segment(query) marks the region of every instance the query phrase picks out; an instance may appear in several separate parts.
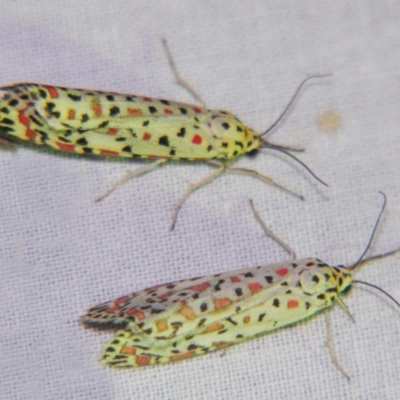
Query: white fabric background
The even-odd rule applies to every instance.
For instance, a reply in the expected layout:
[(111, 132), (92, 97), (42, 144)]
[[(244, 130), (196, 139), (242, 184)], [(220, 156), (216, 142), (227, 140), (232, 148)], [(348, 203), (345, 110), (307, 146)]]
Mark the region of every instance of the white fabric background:
[[(400, 2), (389, 1), (270, 1), (260, 0), (182, 1), (94, 1), (4, 0), (0, 2), (0, 86), (27, 81), (149, 95), (191, 102), (191, 96), (174, 83), (159, 38), (167, 37), (181, 74), (198, 89), (210, 108), (229, 109), (250, 126), (261, 131), (275, 120), (302, 79), (309, 74), (332, 72), (334, 77), (308, 83), (286, 120), (270, 139), (278, 143), (307, 148), (299, 157), (331, 186), (325, 189), (285, 157), (268, 151), (252, 159), (244, 157), (236, 165), (258, 170), (308, 198), (304, 204), (252, 178), (226, 174), (193, 194), (183, 208), (174, 233), (167, 232), (173, 207), (190, 183), (207, 176), (211, 168), (195, 164), (170, 164), (130, 182), (98, 205), (93, 200), (128, 172), (144, 164), (63, 157), (22, 147), (14, 154), (0, 152), (0, 265), (1, 271), (0, 398), (9, 399), (397, 399), (400, 388), (400, 310), (378, 293), (358, 285), (345, 300), (357, 321), (354, 325), (339, 307), (332, 309), (334, 343), (339, 361), (352, 378), (350, 385), (334, 367), (324, 346), (327, 330), (323, 316), (233, 348), (224, 357), (217, 353), (171, 365), (137, 370), (119, 371), (105, 369), (98, 361), (102, 345), (112, 337), (110, 333), (84, 330), (77, 319), (91, 306), (158, 283), (285, 260), (288, 255), (264, 235), (249, 210), (248, 199), (252, 198), (269, 227), (296, 249), (298, 257), (317, 256), (332, 264), (353, 262), (364, 248), (381, 205), (380, 189), (388, 195), (388, 207), (371, 251), (377, 254), (400, 246), (400, 137)], [(399, 255), (361, 268), (356, 277), (378, 284), (400, 299)], [(316, 120), (327, 111), (338, 112), (344, 123), (334, 134), (321, 130)]]

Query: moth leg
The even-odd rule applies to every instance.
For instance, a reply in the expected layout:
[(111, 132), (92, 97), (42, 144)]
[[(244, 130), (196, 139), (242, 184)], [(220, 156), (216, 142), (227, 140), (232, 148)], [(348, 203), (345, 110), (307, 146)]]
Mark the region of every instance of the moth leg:
[(175, 208), (174, 212), (172, 216), (172, 222), (170, 226), (170, 232), (174, 229), (179, 211), (183, 204), (190, 195), (190, 194), (201, 186), (205, 184), (214, 179), (214, 178), (225, 170), (225, 165), (222, 164), (222, 166), (205, 178), (191, 185), (190, 187), (182, 197), (179, 201)]
[(201, 97), (197, 92), (187, 81), (182, 78), (178, 71), (171, 53), (168, 46), (167, 40), (163, 37), (162, 41), (170, 67), (175, 77), (177, 83), (190, 93), (199, 104), (203, 107), (205, 106), (205, 103)]
[(327, 338), (326, 347), (328, 348), (332, 361), (335, 366), (344, 377), (350, 382), (351, 378), (347, 375), (345, 371), (339, 363), (335, 354), (333, 346), (331, 321), (329, 316), (328, 311), (325, 311), (325, 316), (327, 324)]
[(259, 214), (255, 208), (252, 200), (249, 200), (252, 210), (256, 219), (263, 229), (266, 235), (272, 239), (276, 242), (288, 252), (290, 256), (290, 260), (294, 260), (298, 257), (296, 257), (296, 253), (281, 239), (277, 236), (270, 230), (268, 229), (266, 225), (261, 218)]
[(337, 299), (336, 299), (341, 308), (346, 312), (354, 324), (356, 322), (345, 303), (340, 299), (342, 298), (337, 297)]
[(112, 187), (106, 192), (95, 200), (96, 203), (102, 200), (117, 189), (124, 184), (129, 180), (133, 178), (148, 172), (154, 169), (165, 162), (169, 160), (165, 159), (160, 159), (155, 162), (151, 164), (137, 170), (133, 172), (128, 173), (124, 178), (119, 181)]
[(233, 173), (243, 175), (247, 175), (255, 177), (270, 185), (275, 187), (301, 200), (304, 200), (304, 197), (276, 183), (268, 177), (263, 175), (258, 172), (257, 171), (243, 168), (226, 168), (225, 171)]

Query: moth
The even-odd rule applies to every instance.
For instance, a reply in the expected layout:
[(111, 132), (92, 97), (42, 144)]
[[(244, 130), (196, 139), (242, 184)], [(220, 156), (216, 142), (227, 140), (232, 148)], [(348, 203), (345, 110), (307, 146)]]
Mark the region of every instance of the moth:
[[(353, 270), (358, 266), (374, 259), (386, 257), (400, 251), (400, 249), (363, 259), (371, 243), (386, 203), (386, 198), (366, 248), (356, 263), (350, 266), (331, 266), (316, 258), (296, 259), (295, 253), (265, 226), (252, 204), (253, 212), (267, 235), (283, 246), (291, 255), (291, 259), (287, 261), (162, 284), (118, 298), (89, 309), (81, 321), (85, 326), (97, 328), (110, 328), (118, 331), (115, 336), (105, 347), (101, 359), (106, 366), (114, 368), (133, 368), (174, 362), (213, 352), (266, 334), (305, 319), (328, 309), (336, 303), (347, 309), (340, 297), (351, 289), (354, 283), (363, 283), (381, 289), (371, 284), (353, 279)], [(341, 369), (334, 356), (331, 352), (335, 365)], [(397, 301), (385, 292), (399, 306)]]
[(256, 132), (244, 124), (232, 113), (224, 111), (207, 109), (199, 96), (179, 75), (165, 40), (163, 42), (170, 65), (178, 83), (188, 90), (201, 105), (194, 105), (150, 97), (61, 87), (31, 83), (17, 84), (0, 88), (0, 137), (6, 140), (24, 141), (59, 151), (88, 156), (156, 160), (142, 168), (130, 173), (97, 200), (99, 201), (130, 179), (152, 170), (169, 161), (182, 161), (205, 162), (216, 168), (210, 175), (191, 186), (178, 203), (173, 214), (171, 228), (173, 228), (180, 208), (192, 192), (213, 179), (224, 171), (239, 174), (253, 176), (292, 195), (303, 198), (256, 171), (242, 168), (232, 168), (232, 164), (242, 155), (253, 155), (261, 149), (266, 148), (282, 152), (299, 162), (317, 179), (324, 184), (309, 168), (288, 152), (290, 148), (270, 143), (265, 137), (281, 120), (302, 87), (309, 79), (323, 77), (328, 75), (311, 76), (303, 81), (290, 102), (276, 122), (262, 134)]

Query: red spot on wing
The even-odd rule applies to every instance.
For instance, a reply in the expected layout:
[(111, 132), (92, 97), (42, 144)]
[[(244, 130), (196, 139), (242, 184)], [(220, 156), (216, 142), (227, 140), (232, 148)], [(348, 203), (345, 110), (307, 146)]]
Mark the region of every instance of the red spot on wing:
[(201, 284), (192, 286), (191, 288), (190, 286), (190, 289), (196, 291), (201, 292), (205, 290), (211, 286), (207, 283), (203, 283)]
[(147, 97), (143, 97), (143, 100), (147, 102), (151, 102), (153, 100), (151, 98)]
[(126, 315), (133, 315), (138, 318), (137, 319), (141, 321), (141, 320), (145, 319), (145, 314), (141, 311), (134, 308), (133, 308), (126, 310)]
[(30, 129), (27, 129), (26, 134), (26, 135), (30, 140), (34, 140), (36, 136), (36, 133)]
[(128, 296), (125, 296), (121, 297), (115, 300), (115, 303), (119, 305), (119, 304), (124, 303), (130, 299), (130, 297)]
[(282, 268), (276, 271), (277, 276), (278, 275), (282, 277), (287, 275), (289, 271), (287, 268)]
[(117, 152), (106, 150), (101, 150), (100, 153), (101, 155), (106, 156), (119, 156), (119, 153)]
[(289, 309), (298, 308), (299, 304), (300, 303), (296, 300), (289, 300), (287, 304), (287, 308)]
[(74, 110), (69, 110), (68, 113), (68, 119), (72, 120), (75, 119), (76, 114)]
[(232, 283), (236, 283), (241, 282), (240, 278), (235, 276), (233, 277), (230, 278), (230, 279)]
[(119, 306), (118, 305), (114, 305), (114, 306), (104, 311), (107, 313), (113, 313), (119, 310)]
[(138, 116), (142, 114), (142, 111), (139, 109), (128, 108), (127, 110), (129, 115), (134, 116)]
[(102, 111), (101, 106), (99, 104), (95, 104), (93, 107), (93, 108), (95, 115), (99, 117), (100, 115), (101, 117)]
[(21, 123), (26, 126), (29, 126), (31, 121), (30, 121), (28, 117), (27, 117), (21, 112), (20, 111), (18, 118)]
[(52, 99), (53, 98), (58, 98), (59, 96), (58, 90), (54, 87), (50, 86), (45, 86), (47, 85), (43, 86), (46, 88)]
[(162, 299), (170, 297), (172, 294), (172, 292), (168, 292), (166, 293), (165, 293), (161, 295), (158, 296), (159, 299)]
[(203, 140), (201, 136), (197, 134), (193, 137), (192, 142), (194, 144), (199, 145), (201, 144)]
[(224, 308), (225, 307), (231, 304), (233, 302), (228, 298), (222, 298), (220, 299), (214, 299), (213, 301), (216, 309)]
[(67, 144), (58, 142), (56, 142), (56, 144), (60, 150), (70, 152), (74, 152), (75, 148), (75, 146), (71, 144)]
[(260, 291), (262, 288), (261, 284), (260, 284), (256, 282), (254, 283), (250, 283), (248, 286), (250, 291), (253, 293)]
[(149, 356), (148, 356), (141, 355), (136, 357), (136, 362), (138, 366), (145, 366), (149, 364), (151, 359)]
[(203, 112), (202, 109), (195, 107), (193, 107), (193, 111), (197, 114), (199, 114)]
[(108, 132), (108, 134), (113, 135), (117, 134), (119, 131), (119, 129), (115, 128), (111, 128)]
[(142, 139), (146, 141), (150, 140), (152, 135), (150, 133), (146, 132), (143, 134), (143, 135)]
[(164, 109), (164, 113), (168, 115), (172, 115), (173, 113), (173, 111), (169, 109)]

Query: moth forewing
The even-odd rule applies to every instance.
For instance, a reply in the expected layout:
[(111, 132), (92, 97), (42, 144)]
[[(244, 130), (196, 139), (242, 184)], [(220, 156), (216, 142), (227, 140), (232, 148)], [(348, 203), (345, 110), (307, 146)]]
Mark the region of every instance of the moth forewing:
[[(124, 327), (105, 348), (104, 359), (107, 365), (115, 367), (142, 366), (170, 362), (214, 351), (256, 337), (306, 318), (331, 305), (340, 289), (338, 285), (338, 273), (324, 263), (316, 259), (308, 259), (277, 263), (253, 268), (248, 268), (215, 275), (174, 282), (144, 290), (92, 308), (82, 319), (83, 323), (90, 326), (106, 324)], [(137, 365), (136, 359), (139, 353), (145, 358)]]
[[(63, 152), (104, 157), (156, 159), (154, 163), (138, 169), (122, 179), (95, 201), (101, 200), (130, 179), (148, 172), (169, 160), (186, 160), (198, 162), (206, 162), (217, 168), (212, 174), (191, 186), (178, 203), (173, 214), (171, 229), (173, 229), (179, 210), (183, 203), (193, 191), (212, 180), (222, 172), (253, 176), (288, 193), (301, 199), (302, 197), (278, 184), (256, 171), (243, 168), (230, 168), (239, 156), (253, 153), (264, 147), (284, 152), (301, 164), (315, 177), (319, 180), (302, 162), (287, 152), (288, 148), (271, 144), (263, 137), (269, 130), (261, 134), (256, 132), (245, 125), (234, 115), (226, 111), (210, 110), (205, 107), (149, 97), (79, 89), (73, 89), (33, 83), (23, 83), (1, 88), (0, 111), (0, 135), (5, 139), (18, 139)], [(196, 99), (200, 98), (179, 75), (176, 70), (168, 49), (167, 55), (179, 83), (192, 93)], [(289, 104), (271, 127), (275, 127), (292, 103), (301, 88), (310, 78), (327, 76), (321, 75), (307, 78), (302, 82)]]
[(225, 160), (235, 158), (260, 146), (261, 142), (257, 134), (246, 127), (231, 114), (223, 111), (214, 111), (188, 104), (146, 97), (52, 87), (33, 84), (23, 84), (4, 88), (7, 92), (3, 109), (11, 119), (4, 118), (0, 119), (0, 127), (8, 126), (6, 134), (57, 150), (101, 156), (154, 158), (185, 159), (195, 161), (217, 159)]

